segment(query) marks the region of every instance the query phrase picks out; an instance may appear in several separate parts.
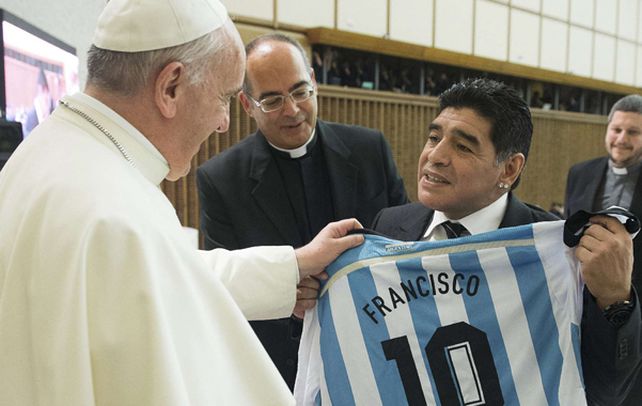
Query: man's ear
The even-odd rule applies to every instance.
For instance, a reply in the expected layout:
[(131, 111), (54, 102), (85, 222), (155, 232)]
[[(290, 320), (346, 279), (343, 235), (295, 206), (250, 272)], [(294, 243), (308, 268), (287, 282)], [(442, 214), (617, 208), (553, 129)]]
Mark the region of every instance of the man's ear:
[(516, 153), (506, 159), (502, 164), (504, 165), (503, 172), (500, 177), (500, 182), (504, 183), (508, 185), (513, 185), (521, 173), (525, 165), (525, 156), (521, 153)]
[(252, 103), (251, 102), (242, 90), (239, 94), (239, 99), (243, 107), (247, 114), (251, 117), (253, 117), (252, 110)]
[(184, 95), (184, 90), (188, 84), (186, 68), (184, 64), (180, 62), (174, 61), (166, 65), (159, 73), (156, 78), (154, 89), (154, 100), (161, 114), (166, 118), (172, 118), (177, 114), (179, 98)]

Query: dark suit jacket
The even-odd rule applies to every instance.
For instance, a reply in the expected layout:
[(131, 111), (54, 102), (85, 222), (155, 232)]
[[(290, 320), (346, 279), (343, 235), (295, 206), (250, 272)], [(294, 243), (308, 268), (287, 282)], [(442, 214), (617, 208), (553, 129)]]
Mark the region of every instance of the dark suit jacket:
[[(201, 208), (201, 230), (204, 236), (206, 250), (219, 247), (236, 249), (259, 245), (290, 245), (297, 247), (305, 244), (297, 226), (279, 170), (264, 136), (258, 131), (219, 155), (211, 159), (198, 169), (197, 178)], [(390, 149), (381, 132), (355, 126), (349, 126), (319, 121), (315, 130), (323, 149), (331, 189), (335, 220), (355, 217), (363, 224), (369, 224), (380, 209), (387, 207), (408, 202), (402, 180), (397, 171)], [(252, 322), (257, 334), (288, 384), (292, 387), (295, 380), (298, 345), (298, 335), (289, 320)]]
[[(603, 316), (601, 311), (588, 291), (584, 291), (584, 310), (582, 320), (582, 359), (584, 380), (589, 404), (606, 405), (615, 405), (624, 398), (642, 358), (640, 351), (640, 339), (642, 324), (640, 317), (640, 305), (636, 307), (634, 314), (626, 324), (618, 329), (613, 328)], [(415, 241), (421, 239), (432, 218), (434, 210), (426, 207), (419, 203), (412, 203), (382, 210), (375, 219), (371, 228), (392, 238), (408, 241)], [(522, 225), (542, 221), (558, 220), (556, 217), (540, 209), (525, 204), (510, 193), (508, 199), (508, 206), (499, 228)]]
[[(580, 210), (592, 211), (595, 200), (606, 175), (608, 167), (608, 157), (601, 157), (575, 164), (569, 171), (567, 182), (564, 208), (566, 217)], [(632, 281), (637, 292), (642, 292), (642, 237), (638, 236), (633, 242), (634, 252), (634, 267)], [(642, 219), (642, 175), (637, 182), (631, 205), (628, 209), (639, 218)], [(623, 405), (637, 406), (642, 405), (642, 375), (640, 375)]]
[[(567, 217), (571, 214), (579, 210), (584, 210), (589, 211), (593, 210), (593, 205), (599, 190), (600, 185), (603, 181), (608, 167), (608, 157), (601, 157), (574, 165), (570, 170), (568, 176), (567, 181), (565, 201), (565, 214)], [(638, 237), (634, 239), (634, 261), (633, 284), (638, 292), (642, 292), (642, 237)], [(631, 205), (628, 209), (639, 218), (642, 219), (642, 176), (640, 176), (637, 182)]]

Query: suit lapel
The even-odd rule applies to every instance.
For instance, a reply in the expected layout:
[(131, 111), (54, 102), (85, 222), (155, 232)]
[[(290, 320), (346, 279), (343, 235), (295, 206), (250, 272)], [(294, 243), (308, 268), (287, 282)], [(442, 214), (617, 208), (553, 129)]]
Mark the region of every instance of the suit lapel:
[(506, 211), (499, 226), (499, 228), (518, 226), (530, 223), (531, 221), (531, 217), (529, 208), (520, 201), (509, 191), (507, 206)]
[(426, 210), (421, 210), (421, 213), (414, 217), (414, 219), (407, 219), (407, 221), (402, 221), (400, 225), (401, 234), (406, 236), (404, 239), (417, 241), (422, 239), (427, 228), (432, 219), (434, 212), (434, 210), (426, 208), (422, 206)]
[(284, 207), (283, 198), (287, 193), (282, 180), (277, 166), (269, 149), (269, 145), (260, 131), (256, 133), (257, 142), (254, 147), (250, 171), (250, 178), (257, 182), (251, 193), (256, 203), (264, 212), (281, 235), (283, 239), (294, 246), (298, 246), (302, 245), (302, 240), (297, 227), (293, 212), (289, 209), (289, 205)]
[(407, 207), (407, 210), (399, 211), (399, 213), (403, 213), (403, 217), (390, 219), (391, 222), (397, 222), (392, 227), (391, 235), (396, 239), (404, 241), (418, 241), (422, 239), (427, 228), (432, 219), (435, 210), (426, 207), (422, 204), (418, 202), (415, 202), (402, 207)]
[(580, 196), (575, 200), (579, 205), (578, 210), (582, 209), (588, 211), (592, 211), (593, 207), (599, 187), (603, 180), (608, 166), (608, 158), (606, 157), (598, 161), (597, 160), (593, 173), (599, 176), (586, 176), (584, 177), (587, 181)]
[(635, 188), (630, 207), (630, 211), (638, 217), (642, 217), (642, 172), (638, 177)]
[[(593, 169), (595, 174), (596, 173), (600, 174), (600, 176), (586, 177), (591, 180), (586, 185), (579, 201), (585, 203), (579, 208), (589, 211), (593, 211), (593, 203), (598, 192), (598, 189), (606, 174), (608, 167), (608, 156), (598, 161)], [(629, 210), (638, 217), (642, 216), (642, 176), (638, 176), (634, 192)]]
[(341, 219), (355, 217), (357, 210), (357, 192), (358, 168), (349, 161), (351, 152), (345, 145), (340, 138), (331, 128), (321, 121), (318, 121), (317, 129), (319, 138), (322, 145), (331, 187), (335, 219)]

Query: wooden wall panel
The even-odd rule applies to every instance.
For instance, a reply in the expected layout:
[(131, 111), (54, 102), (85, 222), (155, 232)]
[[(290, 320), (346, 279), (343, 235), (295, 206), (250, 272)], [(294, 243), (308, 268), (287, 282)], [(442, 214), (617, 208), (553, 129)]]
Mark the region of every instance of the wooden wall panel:
[[(319, 117), (324, 120), (361, 125), (382, 130), (391, 146), (394, 157), (411, 199), (416, 201), (416, 178), (418, 158), (424, 144), (427, 125), (436, 115), (437, 107), (436, 98), (326, 86), (321, 86), (319, 93)], [(532, 145), (526, 169), (516, 193), (523, 200), (548, 208), (553, 201), (563, 202), (567, 170), (574, 163), (604, 154), (603, 138), (606, 121), (606, 117), (581, 114), (538, 110), (533, 111), (534, 133)], [(192, 169), (188, 176), (176, 182), (163, 182), (162, 188), (174, 206), (183, 225), (198, 228), (199, 220), (199, 209), (195, 175), (195, 169), (208, 159), (238, 142), (256, 129), (255, 123), (243, 110), (239, 102), (235, 101), (231, 106), (229, 131), (223, 134), (214, 134), (205, 142), (192, 162)]]
[(526, 168), (522, 176), (522, 182), (515, 192), (522, 200), (537, 204), (546, 209), (554, 202), (563, 203), (568, 169), (575, 163), (588, 159), (606, 154), (603, 140), (606, 128), (606, 117), (584, 114), (537, 110), (533, 111), (534, 135)]

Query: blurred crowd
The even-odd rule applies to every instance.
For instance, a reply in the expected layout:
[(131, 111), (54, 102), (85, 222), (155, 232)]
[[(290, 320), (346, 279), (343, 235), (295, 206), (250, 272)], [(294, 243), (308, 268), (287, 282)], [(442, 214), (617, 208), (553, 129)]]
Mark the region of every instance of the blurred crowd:
[(466, 77), (485, 77), (502, 81), (511, 85), (518, 91), (531, 107), (544, 109), (595, 114), (606, 114), (612, 105), (621, 95), (610, 94), (603, 92), (560, 85), (495, 74), (456, 67), (347, 49), (325, 46), (314, 46), (312, 53), (312, 63), (318, 82), (331, 85), (420, 95), (437, 96), (452, 85)]

